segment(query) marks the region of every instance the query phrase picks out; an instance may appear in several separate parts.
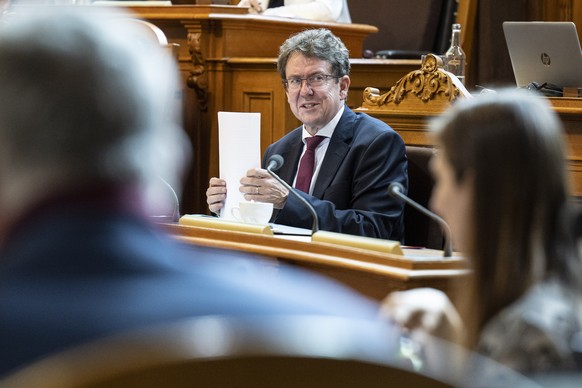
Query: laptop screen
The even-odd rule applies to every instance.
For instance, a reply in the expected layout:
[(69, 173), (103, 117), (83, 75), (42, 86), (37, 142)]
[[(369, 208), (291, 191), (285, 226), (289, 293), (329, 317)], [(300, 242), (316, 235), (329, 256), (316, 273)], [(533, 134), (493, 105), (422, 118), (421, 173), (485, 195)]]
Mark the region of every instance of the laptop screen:
[(508, 22), (503, 22), (503, 27), (517, 86), (524, 87), (532, 82), (553, 84), (559, 87), (582, 87), (582, 54), (575, 24), (571, 22)]

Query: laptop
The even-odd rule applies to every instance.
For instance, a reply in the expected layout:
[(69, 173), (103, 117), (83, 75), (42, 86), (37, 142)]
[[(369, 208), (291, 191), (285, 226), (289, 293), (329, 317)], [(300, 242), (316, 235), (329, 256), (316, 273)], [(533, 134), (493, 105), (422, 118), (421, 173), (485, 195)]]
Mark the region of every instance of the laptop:
[(532, 82), (553, 84), (559, 88), (568, 87), (582, 87), (582, 54), (575, 24), (571, 22), (506, 22), (502, 23), (516, 81), (518, 87), (525, 87)]

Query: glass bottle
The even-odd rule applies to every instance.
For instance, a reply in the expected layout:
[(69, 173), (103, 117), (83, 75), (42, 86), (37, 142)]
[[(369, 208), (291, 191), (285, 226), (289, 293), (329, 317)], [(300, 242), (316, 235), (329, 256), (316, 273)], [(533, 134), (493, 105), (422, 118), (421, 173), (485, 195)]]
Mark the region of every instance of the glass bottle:
[(465, 85), (465, 77), (466, 57), (464, 52), (461, 47), (460, 40), (461, 24), (452, 24), (452, 30), (451, 45), (445, 54), (445, 70), (453, 74)]

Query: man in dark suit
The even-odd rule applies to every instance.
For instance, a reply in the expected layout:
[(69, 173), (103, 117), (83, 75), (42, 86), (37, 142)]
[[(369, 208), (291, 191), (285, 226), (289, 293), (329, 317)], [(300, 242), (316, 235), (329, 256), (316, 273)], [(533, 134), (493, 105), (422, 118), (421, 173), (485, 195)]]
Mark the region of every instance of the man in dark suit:
[[(294, 114), (303, 124), (269, 147), (263, 157), (263, 167), (273, 154), (281, 154), (286, 162), (278, 174), (288, 183), (298, 187), (302, 187), (302, 155), (307, 154), (310, 138), (320, 137), (314, 151), (314, 163), (312, 179), (308, 184), (299, 190), (301, 195), (312, 204), (318, 214), (320, 229), (363, 236), (400, 240), (403, 236), (403, 204), (387, 195), (389, 183), (398, 182), (407, 187), (407, 164), (404, 144), (399, 135), (384, 123), (367, 115), (351, 111), (345, 104), (350, 84), (349, 72), (350, 66), (348, 52), (341, 40), (325, 29), (305, 31), (291, 37), (281, 46), (278, 62), (278, 70), (282, 78), (290, 107)], [(273, 222), (299, 227), (309, 228), (312, 222), (310, 214), (301, 203), (263, 169), (252, 169), (241, 180), (240, 191), (244, 193), (247, 200), (271, 202), (278, 211), (274, 217)], [(225, 180), (211, 178), (207, 198), (210, 210), (217, 213), (222, 207), (226, 194)]]
[(162, 175), (176, 186), (189, 156), (186, 137), (171, 106), (179, 75), (171, 58), (158, 45), (135, 44), (141, 33), (118, 21), (131, 15), (108, 10), (105, 16), (96, 11), (73, 8), (50, 10), (35, 7), (30, 13), (23, 9), (7, 17), (0, 30), (0, 213), (0, 376), (60, 350), (123, 331), (192, 316), (227, 315), (319, 314), (368, 318), (376, 316), (376, 305), (330, 281), (282, 266), (275, 277), (264, 270), (264, 264), (256, 257), (196, 246), (183, 247), (161, 233), (147, 216), (154, 212), (159, 198), (154, 193)]

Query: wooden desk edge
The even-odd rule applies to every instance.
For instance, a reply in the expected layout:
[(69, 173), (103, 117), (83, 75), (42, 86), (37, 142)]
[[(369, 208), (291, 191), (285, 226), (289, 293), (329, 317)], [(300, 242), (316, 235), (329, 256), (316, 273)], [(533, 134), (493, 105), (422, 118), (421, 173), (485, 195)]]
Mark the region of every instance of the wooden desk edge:
[(296, 241), (258, 234), (231, 231), (174, 224), (161, 224), (162, 229), (172, 235), (190, 243), (197, 243), (201, 245), (235, 249), (264, 255), (280, 259), (292, 259), (296, 260), (307, 257), (317, 259), (324, 259), (328, 262), (332, 261), (345, 263), (350, 260), (352, 266), (359, 266), (382, 271), (389, 267), (391, 271), (421, 271), (425, 270), (434, 271), (438, 270), (449, 271), (465, 271), (464, 259), (456, 257), (446, 259), (442, 258), (442, 251), (418, 249), (404, 250), (412, 256), (403, 256), (363, 249), (325, 243)]

